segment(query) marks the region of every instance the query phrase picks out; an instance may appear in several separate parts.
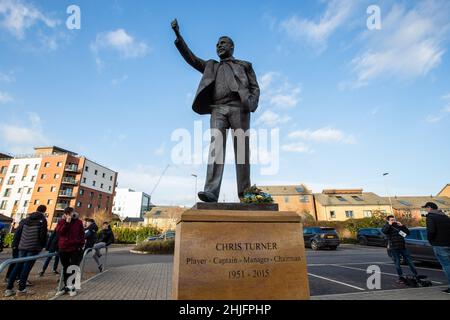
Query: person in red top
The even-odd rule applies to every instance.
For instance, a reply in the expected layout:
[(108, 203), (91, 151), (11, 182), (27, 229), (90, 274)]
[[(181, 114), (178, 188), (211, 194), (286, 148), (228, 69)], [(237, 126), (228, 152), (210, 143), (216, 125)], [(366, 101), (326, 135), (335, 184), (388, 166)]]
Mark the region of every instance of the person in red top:
[(67, 272), (67, 268), (72, 265), (79, 265), (82, 259), (85, 240), (84, 233), (84, 227), (82, 222), (79, 218), (79, 214), (75, 212), (73, 208), (69, 207), (64, 210), (64, 215), (57, 225), (56, 230), (58, 238), (58, 244), (60, 260), (63, 267), (63, 273), (65, 289), (62, 289), (66, 292), (68, 291), (67, 280), (70, 275)]

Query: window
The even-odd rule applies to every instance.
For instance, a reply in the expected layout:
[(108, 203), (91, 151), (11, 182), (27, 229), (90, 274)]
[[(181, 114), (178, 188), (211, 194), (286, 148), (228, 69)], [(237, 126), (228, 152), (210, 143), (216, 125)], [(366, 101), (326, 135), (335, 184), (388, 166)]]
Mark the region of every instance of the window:
[(54, 179), (59, 179), (60, 177), (60, 175), (59, 174), (55, 174), (54, 177)]
[(17, 192), (18, 194), (22, 193), (22, 190), (24, 189), (20, 188), (19, 188)]
[(27, 194), (31, 194), (32, 192), (32, 188), (28, 188), (27, 193)]
[(6, 184), (10, 185), (13, 185), (15, 181), (15, 177), (13, 176), (12, 176), (8, 179), (8, 183)]
[(12, 173), (17, 173), (19, 168), (19, 165), (14, 165), (12, 169)]
[(34, 169), (35, 170), (37, 170), (39, 168), (39, 164), (35, 164)]
[(86, 178), (83, 178), (83, 183), (86, 183)]
[(347, 201), (344, 197), (340, 196), (336, 196), (336, 197), (339, 201), (343, 202)]
[(99, 204), (97, 207), (98, 211), (99, 210), (101, 209), (101, 205)]
[(421, 236), (419, 232), (419, 230), (410, 230), (410, 234), (406, 237), (409, 239), (414, 240), (421, 240)]
[(9, 197), (11, 194), (11, 189), (9, 188), (7, 188), (4, 193), (4, 197)]
[(19, 204), (19, 200), (16, 200), (14, 203), (14, 208), (17, 208)]
[(363, 213), (363, 217), (367, 218), (372, 217), (372, 211), (370, 210), (364, 210)]
[(3, 177), (0, 177), (0, 185), (1, 185), (3, 181)]
[(100, 188), (104, 189), (103, 188), (104, 184), (102, 183), (101, 182)]
[(94, 196), (94, 192), (90, 192), (90, 197), (93, 198)]
[(92, 184), (92, 186), (94, 186), (95, 188), (96, 184), (96, 181), (94, 180)]
[(353, 199), (357, 201), (363, 201), (363, 199), (361, 197), (357, 196), (352, 196)]
[(82, 202), (80, 201), (77, 202), (77, 206), (78, 208), (82, 207)]
[(52, 199), (48, 199), (47, 201), (47, 205), (51, 205), (53, 202), (53, 200)]
[(35, 181), (36, 176), (32, 176), (30, 181), (33, 182)]
[(336, 214), (335, 211), (330, 211), (330, 217), (331, 219), (335, 219), (336, 218)]
[(28, 206), (29, 202), (30, 201), (26, 200), (24, 202), (23, 208), (24, 206), (24, 208)]
[(411, 206), (411, 203), (408, 202), (403, 200), (399, 200), (400, 203), (405, 206)]
[(91, 209), (92, 208), (92, 204), (88, 204), (88, 209)]
[(80, 189), (79, 192), (80, 195), (84, 195), (84, 189)]
[(114, 180), (113, 179), (113, 176), (110, 176), (110, 181)]
[(41, 192), (43, 188), (42, 187), (38, 187), (37, 190), (37, 192)]
[(104, 172), (102, 175), (102, 178), (105, 178), (106, 174)]
[(34, 202), (34, 205), (39, 205), (40, 204), (40, 200), (38, 199), (37, 198)]
[(46, 178), (46, 174), (42, 174), (41, 177), (42, 181), (43, 180)]
[(307, 195), (302, 195), (304, 196), (300, 196), (300, 202), (305, 203), (309, 203), (309, 196)]
[(289, 201), (289, 197), (286, 196), (284, 199), (285, 203), (288, 203)]
[(303, 193), (304, 191), (303, 187), (296, 187), (295, 190), (299, 193)]
[(7, 170), (7, 166), (2, 166), (0, 172), (0, 174), (6, 174)]
[(353, 218), (354, 216), (353, 211), (345, 211), (346, 217), (349, 218)]
[(25, 181), (26, 177), (27, 176), (22, 176), (21, 181)]
[(96, 176), (98, 174), (98, 170), (95, 170), (94, 173)]
[(111, 191), (111, 186), (110, 187), (109, 185), (108, 190)]
[(89, 172), (89, 167), (87, 165), (85, 168), (85, 172)]
[(50, 163), (49, 162), (45, 162), (44, 167), (46, 168), (50, 167)]
[(7, 205), (7, 201), (5, 200), (3, 200), (0, 205), (0, 210), (5, 210)]
[(62, 162), (57, 162), (57, 167), (61, 167), (62, 166)]
[(56, 187), (52, 186), (50, 189), (51, 192), (54, 192), (56, 189)]

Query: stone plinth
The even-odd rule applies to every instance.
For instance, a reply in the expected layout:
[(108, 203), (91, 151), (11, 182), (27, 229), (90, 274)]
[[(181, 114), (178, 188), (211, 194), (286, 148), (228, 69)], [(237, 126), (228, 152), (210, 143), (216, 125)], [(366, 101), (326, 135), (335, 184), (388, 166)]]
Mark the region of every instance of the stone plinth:
[(173, 283), (173, 298), (183, 300), (309, 300), (309, 289), (302, 226), (300, 216), (291, 212), (265, 211), (207, 210), (192, 209), (183, 213), (177, 225)]
[(278, 211), (279, 209), (278, 204), (274, 203), (249, 204), (239, 203), (212, 203), (198, 202), (192, 209), (205, 210), (225, 210), (248, 211)]

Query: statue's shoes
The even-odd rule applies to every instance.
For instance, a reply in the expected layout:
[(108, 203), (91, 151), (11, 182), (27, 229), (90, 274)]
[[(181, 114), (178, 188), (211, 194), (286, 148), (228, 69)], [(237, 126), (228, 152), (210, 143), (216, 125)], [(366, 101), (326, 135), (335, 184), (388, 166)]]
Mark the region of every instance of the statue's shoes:
[(201, 201), (206, 202), (213, 203), (218, 201), (217, 197), (213, 194), (210, 192), (202, 191), (198, 193), (198, 196)]

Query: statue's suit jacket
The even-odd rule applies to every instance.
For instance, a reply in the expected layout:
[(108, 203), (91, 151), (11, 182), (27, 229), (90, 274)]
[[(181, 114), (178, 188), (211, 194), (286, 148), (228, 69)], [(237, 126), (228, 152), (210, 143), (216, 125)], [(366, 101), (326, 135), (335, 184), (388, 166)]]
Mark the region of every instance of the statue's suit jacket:
[[(213, 59), (206, 61), (201, 59), (194, 55), (181, 36), (175, 40), (175, 45), (188, 64), (203, 74), (203, 76), (200, 83), (193, 103), (192, 108), (197, 114), (211, 114), (211, 109), (214, 86), (219, 62)], [(233, 60), (233, 63), (230, 63), (236, 80), (239, 85), (238, 93), (240, 97), (243, 107), (249, 112), (254, 112), (258, 107), (260, 92), (255, 73), (250, 62), (239, 60)]]

